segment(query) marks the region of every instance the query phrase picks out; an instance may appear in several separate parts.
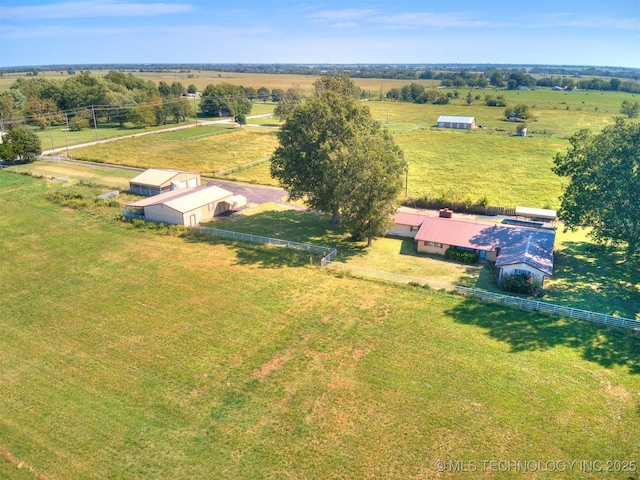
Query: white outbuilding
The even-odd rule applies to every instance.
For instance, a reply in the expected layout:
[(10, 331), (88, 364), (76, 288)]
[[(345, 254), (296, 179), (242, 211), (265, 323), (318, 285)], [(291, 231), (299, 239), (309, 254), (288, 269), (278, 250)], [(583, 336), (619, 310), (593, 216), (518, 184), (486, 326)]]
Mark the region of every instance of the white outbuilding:
[(471, 130), (476, 128), (476, 121), (475, 117), (453, 116), (447, 116), (443, 115), (438, 118), (437, 126), (440, 128), (445, 128), (462, 129)]
[(151, 196), (174, 190), (185, 188), (193, 188), (200, 185), (200, 175), (196, 173), (165, 169), (147, 169), (129, 181), (130, 185), (130, 191), (137, 194), (147, 196)]
[(241, 207), (247, 204), (245, 197), (233, 193), (214, 185), (205, 185), (197, 187), (170, 191), (128, 204), (127, 211), (139, 215), (144, 215), (144, 220), (189, 226), (194, 226), (213, 217)]

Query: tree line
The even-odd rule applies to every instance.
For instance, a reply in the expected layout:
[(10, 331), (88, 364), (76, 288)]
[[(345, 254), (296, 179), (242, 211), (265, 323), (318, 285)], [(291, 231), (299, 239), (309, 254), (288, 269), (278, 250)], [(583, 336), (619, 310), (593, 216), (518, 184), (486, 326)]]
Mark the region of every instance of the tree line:
[[(55, 80), (34, 76), (17, 79), (8, 90), (0, 92), (0, 126), (3, 131), (24, 125), (38, 126), (43, 129), (61, 124), (73, 132), (95, 126), (99, 123), (116, 124), (122, 127), (128, 124), (138, 128), (180, 122), (196, 114), (195, 96), (198, 90), (193, 83), (185, 87), (181, 82), (175, 81), (170, 84), (164, 81), (158, 83), (113, 70), (101, 77), (93, 76), (88, 72), (72, 75), (63, 80)], [(208, 85), (200, 95), (200, 111), (203, 116), (230, 116), (241, 120), (250, 113), (252, 101), (269, 101), (278, 102), (284, 93), (282, 89), (244, 87), (224, 83), (217, 85)]]

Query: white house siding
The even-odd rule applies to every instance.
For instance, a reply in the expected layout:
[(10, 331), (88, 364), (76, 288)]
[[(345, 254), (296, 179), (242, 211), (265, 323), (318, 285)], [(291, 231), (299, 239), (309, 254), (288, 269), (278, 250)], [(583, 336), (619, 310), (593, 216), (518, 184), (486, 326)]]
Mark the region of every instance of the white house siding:
[(501, 267), (499, 280), (501, 280), (504, 275), (511, 275), (525, 271), (529, 273), (532, 276), (538, 279), (543, 282), (545, 278), (545, 274), (542, 272), (527, 264), (523, 263), (517, 263), (519, 264), (506, 265)]

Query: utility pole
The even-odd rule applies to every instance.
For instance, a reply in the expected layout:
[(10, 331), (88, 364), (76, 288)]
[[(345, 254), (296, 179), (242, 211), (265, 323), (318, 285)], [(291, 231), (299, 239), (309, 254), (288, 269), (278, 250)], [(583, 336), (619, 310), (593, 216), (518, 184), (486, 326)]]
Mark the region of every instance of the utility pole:
[(98, 136), (97, 123), (96, 119), (94, 106), (92, 105), (91, 109), (92, 111), (92, 115), (94, 123), (94, 127), (96, 136), (96, 141), (98, 141)]
[(70, 158), (68, 140), (68, 135), (69, 127), (68, 116), (67, 112), (64, 112), (65, 116), (66, 124), (66, 129), (64, 130), (65, 138), (66, 149), (67, 153), (67, 157), (68, 159)]
[(51, 157), (53, 158), (55, 154), (55, 151), (53, 139), (51, 126), (51, 122), (49, 119), (49, 129), (51, 145), (52, 148), (51, 153)]
[(195, 123), (196, 127), (198, 125), (197, 112), (196, 97), (197, 93), (195, 93), (193, 98), (194, 108), (195, 119)]

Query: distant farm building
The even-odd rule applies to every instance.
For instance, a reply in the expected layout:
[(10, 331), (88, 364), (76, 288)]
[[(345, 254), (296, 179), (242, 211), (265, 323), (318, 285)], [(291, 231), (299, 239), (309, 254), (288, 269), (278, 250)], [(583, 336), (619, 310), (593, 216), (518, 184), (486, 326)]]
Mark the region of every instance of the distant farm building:
[(196, 173), (185, 172), (173, 170), (157, 169), (149, 169), (130, 180), (130, 188), (131, 192), (141, 195), (148, 196), (158, 195), (173, 190), (185, 188), (193, 188), (200, 185), (200, 175)]
[(542, 281), (548, 276), (552, 276), (554, 263), (553, 250), (555, 238), (555, 230), (480, 222), (463, 219), (452, 218), (449, 211), (442, 211), (438, 217), (421, 214), (399, 212), (394, 215), (394, 225), (389, 234), (415, 239), (417, 252), (444, 255), (448, 248), (476, 253), (481, 261), (494, 262), (500, 271), (500, 277), (505, 274), (525, 273)]
[(557, 217), (557, 211), (555, 210), (534, 208), (520, 206), (516, 206), (515, 213), (516, 217), (522, 217), (527, 220), (543, 222), (549, 222), (553, 223)]
[(234, 210), (246, 205), (246, 198), (240, 195), (235, 195), (231, 192), (213, 185), (204, 185), (199, 187), (173, 190), (135, 202), (127, 204), (126, 212), (141, 217), (149, 221), (190, 226), (195, 226), (203, 221), (209, 220), (215, 216)]
[(476, 128), (476, 121), (475, 117), (451, 116), (440, 116), (438, 119), (437, 126), (440, 128), (444, 128), (463, 129), (470, 130)]

